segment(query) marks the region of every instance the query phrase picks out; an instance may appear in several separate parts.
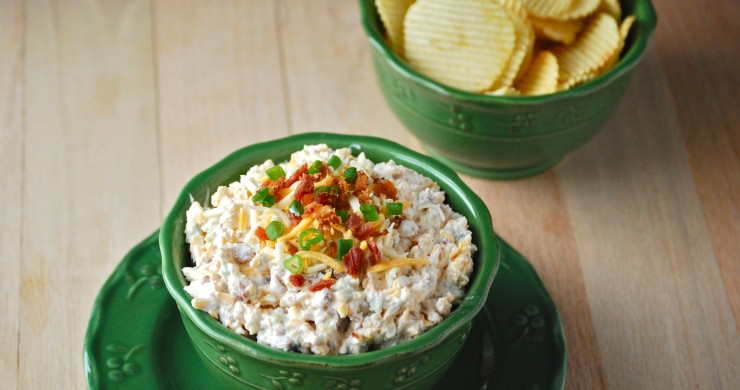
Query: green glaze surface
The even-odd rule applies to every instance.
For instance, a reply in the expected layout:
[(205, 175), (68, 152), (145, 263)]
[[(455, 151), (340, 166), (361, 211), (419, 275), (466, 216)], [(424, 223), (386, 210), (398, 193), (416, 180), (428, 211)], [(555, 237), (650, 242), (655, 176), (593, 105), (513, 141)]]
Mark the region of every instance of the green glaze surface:
[[(451, 365), (470, 331), (472, 322), (484, 305), (490, 286), (499, 266), (500, 250), (492, 229), (490, 213), (484, 203), (451, 169), (434, 159), (415, 152), (395, 143), (380, 138), (321, 133), (307, 133), (249, 146), (235, 152), (193, 178), (183, 189), (162, 226), (160, 233), (164, 282), (179, 308), (185, 327), (201, 357), (212, 374), (228, 385), (285, 388), (323, 388), (330, 383), (343, 384), (362, 383), (362, 387), (372, 389), (406, 388), (423, 389), (434, 385)], [(236, 180), (252, 166), (269, 159), (279, 163), (307, 144), (325, 143), (334, 148), (351, 147), (356, 155), (363, 151), (368, 158), (376, 162), (392, 160), (435, 180), (446, 193), (447, 201), (453, 209), (467, 217), (477, 251), (474, 257), (475, 266), (464, 298), (460, 304), (446, 319), (423, 334), (393, 347), (355, 355), (333, 356), (319, 356), (293, 353), (278, 350), (233, 333), (207, 314), (192, 307), (190, 296), (184, 291), (185, 281), (180, 269), (191, 262), (184, 236), (185, 212), (191, 204), (191, 197), (202, 201), (218, 187)], [(410, 373), (397, 374), (403, 368)]]
[[(167, 292), (157, 271), (161, 260), (157, 232), (130, 251), (102, 287), (92, 311), (84, 343), (84, 366), (88, 387), (95, 390), (112, 389), (167, 389), (190, 390), (216, 388), (217, 379), (199, 357), (180, 319), (176, 305)], [(457, 358), (452, 361), (452, 368), (436, 383), (435, 389), (563, 389), (566, 367), (565, 347), (560, 319), (556, 307), (535, 272), (525, 259), (505, 242), (500, 240), (502, 250), (500, 271), (490, 290), (486, 304), (472, 324), (470, 334)], [(306, 373), (288, 369), (268, 373), (237, 364), (225, 346), (209, 346), (219, 365), (263, 379), (256, 385), (268, 389), (309, 389)], [(422, 357), (406, 365), (399, 366), (387, 378), (399, 382), (399, 387), (411, 382), (429, 362)], [(349, 380), (326, 376), (320, 389), (366, 389), (371, 388), (359, 378)]]
[(604, 75), (589, 83), (569, 90), (545, 96), (525, 97), (492, 96), (467, 92), (449, 87), (430, 79), (411, 68), (390, 50), (383, 37), (383, 32), (373, 0), (360, 0), (363, 25), (371, 45), (371, 57), (382, 92), (391, 109), (410, 132), (414, 134), (431, 154), (459, 171), (476, 176), (498, 179), (516, 178), (539, 173), (557, 164), (563, 157), (596, 134), (614, 111), (627, 86), (632, 71), (642, 57), (656, 24), (656, 16), (650, 0), (622, 0), (623, 15), (635, 14), (636, 20), (628, 37), (620, 62)]

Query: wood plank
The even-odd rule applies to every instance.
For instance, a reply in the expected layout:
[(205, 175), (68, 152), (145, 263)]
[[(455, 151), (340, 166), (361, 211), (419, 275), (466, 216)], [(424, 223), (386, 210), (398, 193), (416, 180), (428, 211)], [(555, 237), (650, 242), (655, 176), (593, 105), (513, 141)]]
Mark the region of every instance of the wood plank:
[(0, 208), (0, 220), (3, 224), (3, 232), (0, 236), (0, 245), (3, 255), (3, 272), (0, 272), (0, 302), (2, 302), (4, 315), (0, 316), (0, 349), (7, 352), (0, 362), (0, 389), (15, 389), (18, 385), (18, 356), (19, 324), (18, 315), (20, 308), (20, 303), (17, 298), (20, 290), (21, 246), (22, 167), (23, 123), (22, 113), (23, 109), (23, 6), (20, 0), (12, 0), (0, 3), (0, 53), (4, 53), (0, 57), (0, 173), (0, 199), (4, 199), (4, 206)]
[(510, 243), (532, 263), (559, 309), (563, 323), (568, 355), (568, 371), (566, 389), (606, 389), (606, 378), (589, 306), (589, 301), (577, 247), (556, 174), (551, 171), (538, 176), (514, 181), (491, 181), (464, 176), (464, 180), (486, 203), (491, 213), (495, 231)]
[(559, 171), (566, 206), (577, 245), (608, 382), (611, 387), (621, 389), (645, 388), (656, 389), (733, 388), (739, 383), (740, 343), (707, 226), (694, 182), (677, 116), (678, 107), (673, 105), (669, 97), (669, 83), (654, 51), (649, 51), (643, 62), (636, 70), (625, 98), (607, 127), (593, 140), (575, 154)]
[(40, 1), (27, 2), (27, 34), (25, 41), (25, 134), (24, 163), (22, 275), (20, 305), (20, 389), (80, 389), (86, 387), (81, 353), (83, 338), (93, 301), (102, 283), (126, 252), (158, 226), (159, 198), (155, 110), (149, 6), (146, 0), (102, 2), (92, 0)]
[(154, 6), (159, 119), (160, 150), (162, 165), (163, 209), (166, 213), (179, 191), (192, 176), (216, 162), (229, 153), (240, 147), (257, 142), (280, 137), (288, 134), (280, 72), (280, 63), (272, 2), (238, 0), (214, 2), (190, 1), (156, 1)]
[(370, 47), (361, 26), (359, 10), (356, 1), (339, 2), (328, 0), (296, 2), (281, 0), (276, 2), (277, 26), (280, 38), (290, 117), (293, 132), (330, 132), (373, 135), (402, 141), (407, 134), (397, 119), (393, 115), (382, 96), (373, 70), (369, 52)]
[[(722, 274), (725, 287), (734, 312), (736, 327), (740, 333), (740, 262), (737, 257), (740, 252), (740, 155), (740, 111), (738, 107), (737, 89), (740, 84), (740, 53), (737, 46), (740, 29), (736, 16), (740, 14), (740, 2), (711, 2), (707, 4), (689, 2), (678, 5), (673, 1), (656, 1), (661, 21), (662, 34), (657, 34), (655, 46), (667, 75), (672, 100), (681, 109), (676, 111), (700, 200), (704, 208), (704, 215), (711, 233), (711, 240)], [(701, 29), (702, 34), (695, 34), (696, 29)]]

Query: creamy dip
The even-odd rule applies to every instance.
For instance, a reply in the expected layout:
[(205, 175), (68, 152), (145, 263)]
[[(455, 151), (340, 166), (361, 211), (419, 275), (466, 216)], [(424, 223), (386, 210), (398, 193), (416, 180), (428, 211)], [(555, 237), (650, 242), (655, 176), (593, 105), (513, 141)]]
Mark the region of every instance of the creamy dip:
[(323, 355), (352, 354), (395, 345), (420, 334), (441, 321), (462, 298), (473, 267), (472, 255), (476, 251), (466, 219), (445, 204), (445, 194), (432, 180), (392, 161), (373, 163), (362, 152), (355, 158), (349, 148), (334, 150), (321, 144), (307, 146), (291, 155), (291, 159), (276, 166), (271, 160), (252, 167), (236, 182), (219, 187), (205, 206), (194, 200), (188, 211), (185, 233), (194, 265), (183, 269), (193, 306), (210, 314), (236, 333), (255, 338), (257, 342), (283, 350)]

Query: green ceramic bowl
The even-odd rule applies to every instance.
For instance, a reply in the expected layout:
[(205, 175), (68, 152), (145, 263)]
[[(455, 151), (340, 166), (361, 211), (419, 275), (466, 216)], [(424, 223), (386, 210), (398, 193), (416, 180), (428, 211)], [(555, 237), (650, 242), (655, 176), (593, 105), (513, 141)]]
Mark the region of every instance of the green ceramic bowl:
[(568, 91), (538, 97), (498, 97), (466, 92), (441, 84), (415, 71), (401, 58), (394, 54), (384, 39), (384, 33), (373, 0), (360, 0), (363, 25), (371, 45), (371, 57), (381, 89), (390, 107), (406, 128), (420, 140), (429, 153), (460, 172), (485, 178), (506, 179), (527, 176), (549, 169), (562, 160), (564, 156), (592, 137), (604, 124), (615, 109), (626, 88), (632, 71), (643, 55), (651, 35), (656, 26), (656, 15), (650, 0), (622, 0), (623, 15), (636, 15), (636, 20), (629, 35), (619, 63), (607, 73), (591, 82)]
[[(193, 178), (183, 189), (161, 227), (160, 242), (163, 264), (163, 278), (169, 292), (176, 302), (186, 329), (196, 349), (214, 374), (228, 386), (283, 389), (347, 389), (428, 388), (440, 378), (453, 361), (468, 335), (474, 318), (483, 306), (500, 261), (500, 251), (492, 229), (490, 214), (484, 203), (453, 171), (440, 163), (397, 144), (377, 138), (317, 133), (297, 135), (240, 149)], [(467, 217), (478, 250), (474, 256), (475, 265), (467, 293), (460, 305), (443, 321), (422, 335), (393, 347), (356, 355), (334, 356), (319, 356), (280, 351), (235, 334), (205, 313), (191, 307), (190, 298), (183, 288), (187, 284), (180, 269), (192, 262), (184, 239), (185, 213), (190, 204), (190, 198), (203, 199), (218, 187), (236, 180), (253, 165), (268, 160), (283, 161), (306, 144), (325, 143), (334, 148), (350, 146), (376, 162), (393, 160), (435, 180), (446, 193), (450, 206)]]

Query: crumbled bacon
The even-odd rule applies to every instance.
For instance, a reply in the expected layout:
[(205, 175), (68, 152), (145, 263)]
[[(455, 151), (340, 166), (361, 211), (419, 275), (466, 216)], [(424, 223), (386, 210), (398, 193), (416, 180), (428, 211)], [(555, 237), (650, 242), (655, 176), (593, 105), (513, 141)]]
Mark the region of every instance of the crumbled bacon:
[(294, 194), (294, 198), (300, 202), (305, 204), (304, 199), (304, 195), (313, 194), (314, 188), (313, 190), (314, 184), (314, 179), (311, 175), (303, 174), (296, 189)]
[(285, 187), (289, 187), (291, 186), (300, 179), (302, 175), (308, 171), (308, 167), (307, 164), (303, 164), (293, 175), (285, 181), (284, 185)]
[(370, 191), (368, 188), (369, 178), (363, 171), (358, 171), (354, 185), (354, 190), (352, 193), (359, 199), (360, 203), (367, 203), (370, 198)]
[(342, 259), (346, 267), (346, 270), (348, 274), (356, 278), (357, 278), (364, 273), (366, 265), (366, 260), (363, 251), (358, 246), (354, 246), (344, 255)]
[(335, 240), (333, 240), (329, 242), (327, 249), (326, 255), (333, 258), (337, 256), (337, 244)]
[(341, 218), (336, 214), (336, 210), (330, 206), (320, 204), (316, 202), (312, 202), (304, 207), (304, 216), (311, 216), (316, 222), (318, 220), (319, 228), (323, 233), (327, 233), (333, 225), (341, 223)]
[(305, 282), (305, 278), (300, 274), (293, 274), (289, 276), (289, 280), (294, 286), (299, 288), (303, 286)]
[(347, 228), (351, 230), (355, 237), (359, 239), (363, 239), (370, 235), (373, 231), (373, 224), (369, 222), (363, 224), (363, 219), (358, 214), (354, 213), (350, 213), (347, 218), (347, 222), (346, 224)]
[(298, 252), (298, 248), (292, 243), (290, 242), (286, 242), (286, 247), (290, 255), (293, 255)]
[(328, 192), (320, 192), (315, 195), (315, 201), (320, 204), (330, 206), (335, 206), (340, 195), (334, 192), (326, 191)]
[[(281, 197), (280, 191), (284, 186), (285, 178), (281, 177), (276, 180), (272, 181), (268, 179), (266, 186), (269, 189), (270, 195), (275, 196), (278, 201), (282, 198)], [(264, 184), (263, 182), (263, 186), (265, 186)]]
[(321, 279), (316, 283), (308, 289), (312, 292), (317, 292), (321, 290), (326, 288), (330, 288), (337, 281), (334, 279)]
[(357, 333), (353, 332), (351, 333), (352, 337), (353, 337), (357, 339), (361, 338), (360, 337)]
[(257, 227), (255, 231), (255, 235), (261, 240), (259, 241), (265, 241), (269, 240), (269, 237), (268, 237), (264, 228), (260, 226), (261, 227)]
[(389, 199), (397, 199), (397, 191), (395, 187), (391, 181), (387, 179), (380, 180), (376, 180), (373, 184), (373, 188), (372, 190), (375, 195), (379, 197), (383, 195)]
[(297, 216), (291, 212), (287, 212), (288, 218), (293, 226), (295, 226), (299, 224), (301, 222), (302, 218), (301, 216)]
[(348, 196), (350, 192), (350, 184), (341, 176), (337, 182), (337, 185), (339, 189), (339, 197), (336, 203), (336, 209), (346, 209), (350, 207), (348, 199)]
[(374, 241), (367, 241), (368, 248), (370, 253), (369, 259), (371, 265), (375, 265), (381, 263), (381, 255), (380, 251)]

